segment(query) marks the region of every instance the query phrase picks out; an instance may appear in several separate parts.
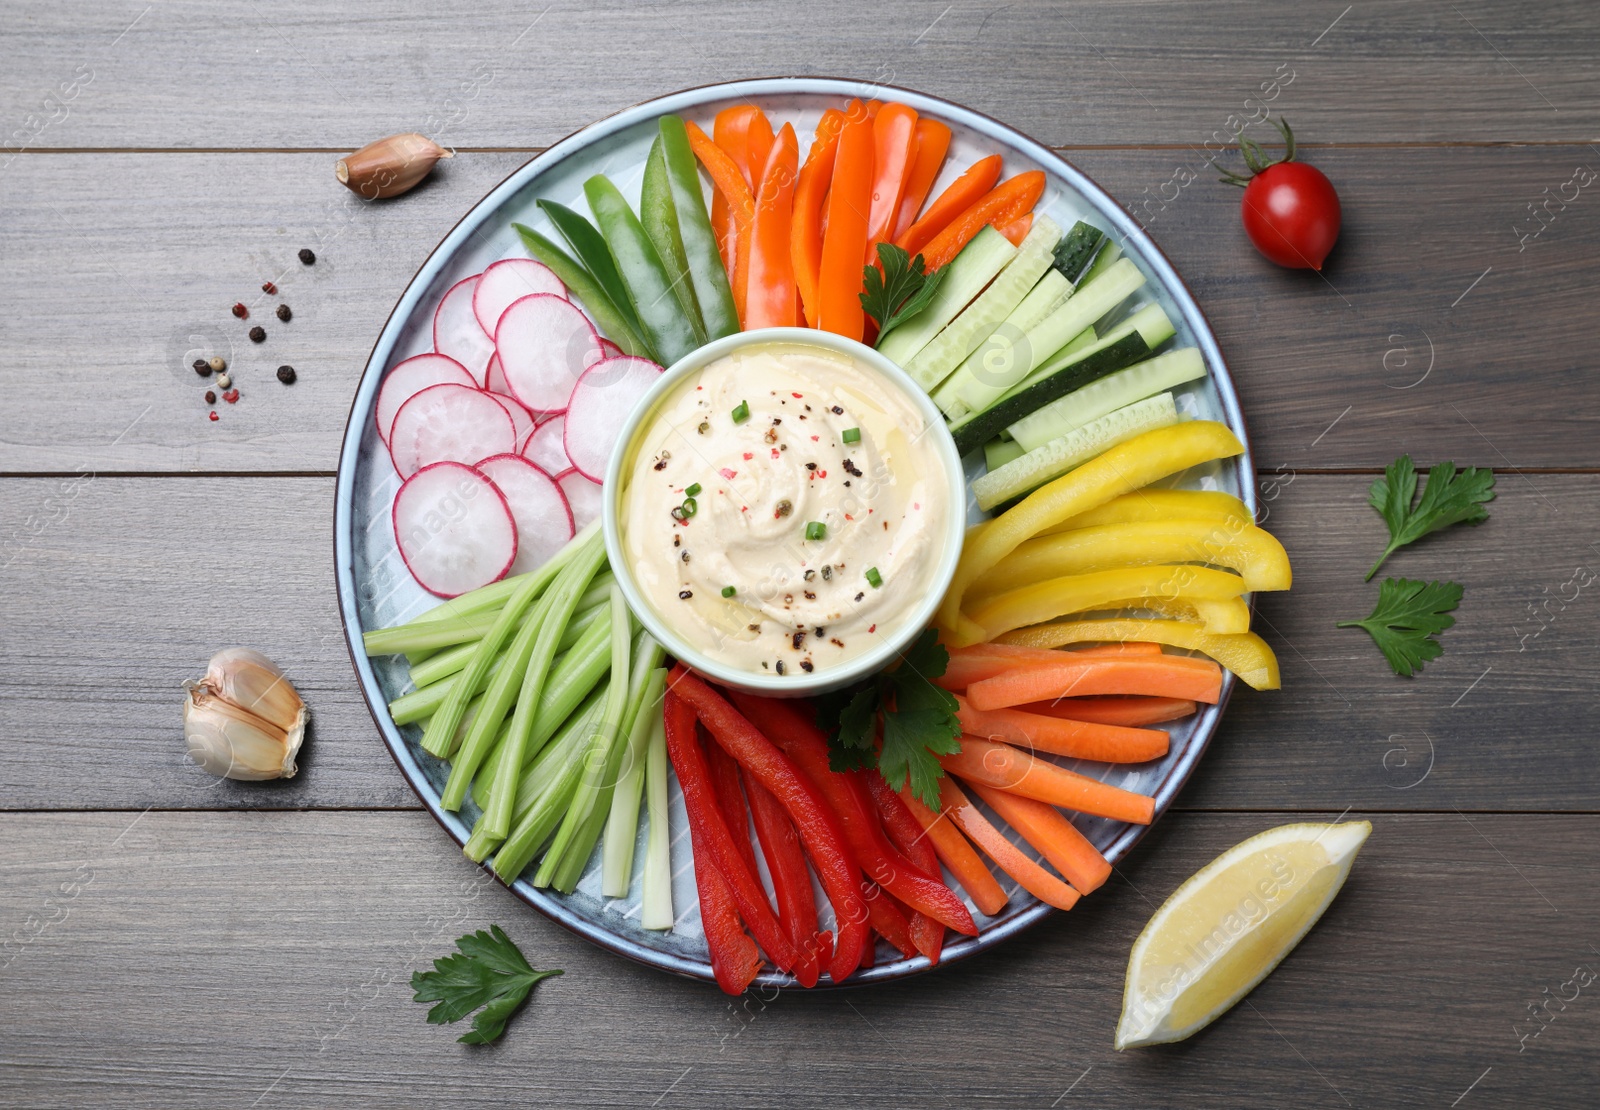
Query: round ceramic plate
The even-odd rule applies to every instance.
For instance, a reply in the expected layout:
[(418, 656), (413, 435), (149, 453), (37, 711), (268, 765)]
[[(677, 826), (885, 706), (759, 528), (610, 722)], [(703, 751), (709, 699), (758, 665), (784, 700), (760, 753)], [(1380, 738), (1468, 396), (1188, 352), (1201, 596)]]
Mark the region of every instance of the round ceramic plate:
[[(1049, 183), (1038, 209), (1065, 228), (1081, 217), (1106, 230), (1149, 279), (1121, 315), (1150, 302), (1162, 304), (1177, 328), (1175, 344), (1198, 346), (1211, 373), (1177, 392), (1180, 410), (1188, 416), (1222, 420), (1249, 443), (1230, 377), (1205, 319), (1171, 264), (1109, 195), (1050, 150), (993, 119), (948, 102), (913, 92), (832, 79), (777, 78), (734, 82), (676, 93), (632, 108), (587, 127), (531, 160), (480, 201), (444, 239), (403, 292), (372, 352), (354, 400), (341, 451), (335, 508), (335, 559), (338, 595), (358, 680), (384, 741), (413, 789), (451, 837), (463, 844), (478, 813), (470, 801), (459, 815), (439, 806), (448, 767), (420, 750), (420, 728), (393, 724), (386, 702), (411, 688), (403, 658), (367, 658), (361, 647), (361, 632), (399, 624), (438, 602), (413, 581), (397, 552), (389, 511), (399, 480), (374, 427), (373, 408), (384, 371), (406, 357), (431, 349), (433, 311), (450, 286), (504, 257), (527, 257), (511, 225), (516, 221), (553, 235), (535, 202), (545, 197), (585, 211), (581, 183), (595, 173), (606, 173), (634, 203), (658, 116), (674, 112), (709, 129), (716, 112), (738, 102), (759, 104), (778, 125), (791, 121), (806, 144), (824, 108), (844, 106), (852, 97), (896, 99), (951, 126), (949, 159), (933, 194), (981, 156), (1001, 153), (1006, 177), (1031, 168), (1045, 170)], [(674, 788), (671, 811), (676, 925), (669, 933), (639, 927), (639, 877), (627, 899), (600, 897), (598, 852), (574, 893), (562, 896), (517, 881), (512, 890), (536, 910), (606, 948), (652, 966), (708, 981), (713, 978), (699, 921), (682, 800)], [(1171, 726), (1171, 751), (1161, 762), (1131, 767), (1085, 764), (1075, 769), (1154, 797), (1158, 819), (1190, 774), (1217, 727), (1235, 680), (1225, 674), (1221, 702)], [(981, 935), (953, 938), (943, 950), (943, 962), (957, 961), (1006, 940), (1053, 911), (998, 873), (1010, 899), (998, 916), (986, 917), (971, 907)], [(1255, 507), (1250, 453), (1186, 475), (1185, 485), (1231, 492)], [(1079, 815), (1077, 824), (1113, 863), (1127, 854), (1145, 829)], [(846, 985), (894, 979), (928, 968), (926, 957), (904, 958), (881, 943), (875, 966), (857, 973)], [(770, 970), (759, 982), (782, 985), (788, 978)]]

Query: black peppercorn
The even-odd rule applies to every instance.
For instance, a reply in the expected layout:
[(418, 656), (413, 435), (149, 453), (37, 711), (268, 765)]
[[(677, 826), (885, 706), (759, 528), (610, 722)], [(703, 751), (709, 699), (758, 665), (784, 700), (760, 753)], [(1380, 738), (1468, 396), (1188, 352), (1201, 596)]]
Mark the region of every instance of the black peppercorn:
[(207, 390), (204, 395), (205, 400), (207, 404), (214, 404), (217, 398), (215, 392), (211, 390)]
[(805, 672), (810, 673), (814, 671), (814, 664), (808, 659), (800, 660), (800, 666)]
[(679, 598), (685, 600), (692, 598), (692, 591), (686, 589), (679, 592)]
[(211, 368), (207, 360), (203, 359), (197, 359), (192, 363), (192, 367), (197, 374), (202, 377), (208, 377), (212, 372)]
[(293, 384), (297, 378), (296, 372), (292, 366), (288, 365), (282, 365), (277, 369), (276, 374), (279, 381), (286, 385)]
[(259, 326), (255, 326), (250, 329), (248, 336), (252, 342), (260, 343), (265, 340), (266, 334), (263, 328)]
[(778, 660), (775, 665), (776, 673), (780, 675), (785, 674), (786, 669), (785, 664), (782, 660)]
[(306, 265), (311, 265), (316, 261), (316, 257), (313, 251), (309, 249), (301, 249), (298, 253), (298, 257), (301, 262)]
[(288, 322), (291, 318), (292, 314), (290, 308), (285, 304), (280, 304), (277, 308), (275, 314), (280, 321)]

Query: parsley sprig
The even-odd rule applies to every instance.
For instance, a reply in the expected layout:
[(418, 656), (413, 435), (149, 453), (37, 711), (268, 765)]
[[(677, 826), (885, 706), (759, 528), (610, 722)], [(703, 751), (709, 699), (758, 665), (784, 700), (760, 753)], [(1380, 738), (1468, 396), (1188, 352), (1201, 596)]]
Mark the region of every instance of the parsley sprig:
[[(898, 791), (909, 781), (912, 792), (937, 812), (939, 808), (941, 766), (937, 756), (959, 752), (961, 731), (955, 698), (930, 680), (944, 675), (950, 656), (930, 628), (904, 653), (899, 667), (885, 671), (863, 685), (817, 699), (819, 725), (830, 735), (830, 767), (840, 771), (876, 767), (885, 780)], [(875, 745), (876, 724), (881, 715), (883, 724), (881, 752)]]
[(1430, 470), (1421, 498), (1413, 505), (1417, 487), (1417, 476), (1412, 458), (1406, 453), (1387, 466), (1384, 476), (1374, 481), (1369, 492), (1369, 503), (1383, 517), (1391, 536), (1390, 542), (1366, 576), (1368, 582), (1394, 551), (1431, 533), (1457, 523), (1480, 523), (1489, 517), (1484, 504), (1494, 498), (1495, 474), (1488, 468), (1468, 467), (1458, 471), (1453, 461), (1440, 462)]
[(535, 970), (526, 960), (518, 948), (498, 925), (491, 925), (491, 932), (480, 931), (460, 937), (455, 943), (459, 952), (434, 961), (434, 971), (413, 973), (411, 984), (416, 1002), (436, 1002), (427, 1015), (428, 1024), (456, 1023), (476, 1009), (472, 1031), (458, 1038), (460, 1043), (475, 1044), (491, 1043), (502, 1035), (508, 1018), (524, 1003), (535, 985), (545, 978), (563, 974), (562, 970)]
[(1360, 627), (1367, 631), (1397, 674), (1410, 677), (1426, 662), (1442, 655), (1442, 645), (1433, 637), (1452, 626), (1456, 620), (1449, 613), (1456, 609), (1463, 596), (1463, 587), (1458, 583), (1387, 578), (1381, 583), (1378, 603), (1370, 616), (1361, 620), (1339, 622), (1337, 628)]
[(944, 267), (927, 273), (923, 255), (919, 253), (914, 259), (903, 249), (891, 243), (879, 243), (877, 247), (879, 265), (868, 264), (864, 269), (864, 291), (859, 295), (863, 310), (879, 324), (878, 345), (894, 329), (925, 309), (934, 297), (945, 273)]

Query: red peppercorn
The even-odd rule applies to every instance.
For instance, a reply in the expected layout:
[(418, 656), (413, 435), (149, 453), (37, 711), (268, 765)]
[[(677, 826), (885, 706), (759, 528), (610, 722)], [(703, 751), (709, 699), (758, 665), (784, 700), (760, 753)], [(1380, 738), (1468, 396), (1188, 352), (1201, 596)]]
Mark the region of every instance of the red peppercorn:
[(263, 292), (267, 293), (269, 295), (275, 295), (277, 292), (277, 286), (271, 281), (266, 281), (261, 287)]
[(240, 396), (238, 388), (235, 388), (222, 394), (223, 400), (230, 404), (236, 403)]
[(247, 307), (242, 302), (235, 304), (232, 308), (232, 314), (236, 317), (242, 319), (247, 318), (249, 314)]
[(210, 410), (208, 413), (209, 419), (212, 421), (219, 421), (219, 414), (214, 410)]

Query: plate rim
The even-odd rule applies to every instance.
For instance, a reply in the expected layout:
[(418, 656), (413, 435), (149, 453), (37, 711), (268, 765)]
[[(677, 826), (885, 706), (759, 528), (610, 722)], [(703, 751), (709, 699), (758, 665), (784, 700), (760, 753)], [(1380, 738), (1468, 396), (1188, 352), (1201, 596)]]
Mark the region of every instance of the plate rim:
[[(994, 117), (934, 95), (889, 84), (834, 77), (773, 76), (693, 86), (635, 103), (587, 124), (526, 160), (468, 208), (417, 268), (390, 311), (367, 358), (350, 405), (337, 466), (333, 523), (335, 586), (347, 650), (367, 709), (392, 759), (418, 800), (459, 846), (471, 835), (460, 817), (446, 811), (389, 714), (370, 663), (362, 647), (351, 543), (353, 487), (361, 440), (385, 368), (403, 328), (436, 279), (469, 237), (516, 192), (541, 172), (592, 143), (656, 115), (682, 111), (714, 100), (792, 94), (846, 97), (888, 92), (940, 117), (998, 139), (1027, 156), (1075, 190), (1137, 254), (1178, 307), (1210, 369), (1227, 425), (1239, 436), (1245, 450), (1228, 462), (1238, 473), (1242, 499), (1253, 515), (1258, 510), (1250, 436), (1236, 387), (1206, 315), (1167, 255), (1105, 189), (1056, 151)], [(584, 939), (635, 962), (692, 979), (715, 982), (709, 959), (695, 960), (644, 945), (578, 915), (557, 898), (521, 879), (506, 885), (485, 863), (476, 865), (536, 911)], [(1201, 712), (1192, 741), (1153, 792), (1156, 813), (1150, 826), (1126, 826), (1104, 851), (1112, 864), (1125, 857), (1169, 808), (1210, 746), (1238, 681), (1231, 672), (1224, 672), (1219, 701)], [(944, 948), (939, 967), (967, 959), (1023, 932), (1056, 911), (1036, 898), (1032, 906), (975, 937), (960, 937)], [(924, 972), (935, 966), (920, 955), (887, 961), (855, 973), (840, 985), (823, 978), (817, 987), (840, 989), (896, 980)], [(795, 984), (792, 977), (768, 968), (751, 985), (780, 988)]]

